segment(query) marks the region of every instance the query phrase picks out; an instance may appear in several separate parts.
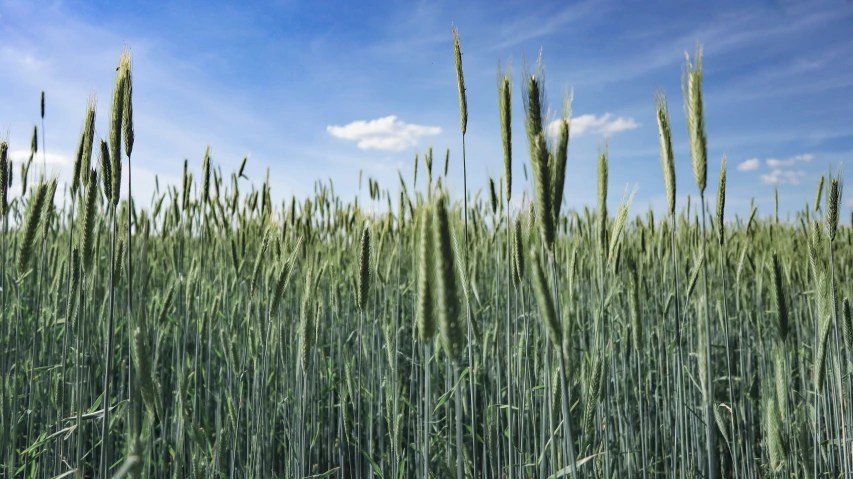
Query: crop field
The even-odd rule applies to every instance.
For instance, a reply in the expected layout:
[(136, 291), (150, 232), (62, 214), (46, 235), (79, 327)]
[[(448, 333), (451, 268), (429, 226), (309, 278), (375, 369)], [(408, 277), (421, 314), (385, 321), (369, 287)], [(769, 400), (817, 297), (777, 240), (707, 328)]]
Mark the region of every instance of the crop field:
[[(853, 296), (853, 232), (843, 224), (841, 171), (828, 170), (817, 187), (815, 200), (782, 222), (776, 209), (740, 217), (725, 214), (725, 160), (708, 159), (703, 112), (701, 48), (686, 60), (683, 97), (649, 96), (649, 109), (656, 112), (667, 215), (632, 209), (628, 192), (617, 211), (607, 211), (608, 155), (605, 147), (598, 157), (598, 208), (576, 210), (564, 180), (569, 173), (570, 99), (565, 99), (558, 134), (546, 134), (545, 85), (537, 62), (515, 78), (502, 71), (495, 93), (495, 121), (502, 124), (503, 173), (482, 193), (467, 191), (464, 142), (468, 116), (460, 40), (453, 31), (460, 107), (460, 151), (415, 156), (415, 174), (389, 186), (364, 177), (362, 202), (337, 197), (332, 181), (316, 181), (313, 195), (273, 204), (270, 181), (254, 182), (240, 171), (222, 171), (207, 154), (185, 164), (182, 185), (158, 187), (150, 201), (132, 196), (133, 122), (132, 61), (125, 50), (115, 72), (115, 88), (103, 106), (90, 99), (69, 186), (29, 170), (40, 146), (34, 131), (29, 164), (12, 164), (7, 141), (0, 142), (0, 288), (0, 478), (418, 478), (853, 477), (853, 325), (848, 297)], [(687, 127), (691, 158), (674, 158), (671, 129)], [(523, 152), (530, 179), (512, 181), (510, 164)], [(511, 132), (511, 104), (522, 102), (525, 131)], [(445, 187), (448, 176), (466, 183), (466, 195), (454, 198)], [(686, 111), (687, 125), (670, 125), (668, 104)], [(675, 185), (675, 166), (692, 169), (694, 183)], [(109, 115), (109, 130), (99, 139), (94, 128), (96, 113)], [(721, 169), (721, 183), (707, 186), (707, 168)], [(676, 204), (676, 192), (691, 195), (685, 204)], [(11, 185), (21, 185), (22, 196), (10, 196)], [(122, 185), (122, 168), (132, 181)]]

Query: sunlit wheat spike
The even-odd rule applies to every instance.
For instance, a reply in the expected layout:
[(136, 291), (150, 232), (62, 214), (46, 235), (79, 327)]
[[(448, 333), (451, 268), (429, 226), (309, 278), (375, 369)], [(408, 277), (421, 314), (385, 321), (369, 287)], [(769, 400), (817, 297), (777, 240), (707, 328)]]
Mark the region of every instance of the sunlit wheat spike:
[(227, 425), (223, 425), (218, 432), (214, 446), (214, 455), (212, 463), (212, 467), (216, 470), (224, 470), (228, 467), (227, 464), (230, 453), (229, 449), (230, 439), (229, 429)]
[(825, 178), (824, 176), (820, 176), (814, 203), (814, 210), (815, 212), (819, 211), (822, 197), (824, 188)]
[(560, 368), (555, 368), (552, 374), (551, 383), (551, 387), (550, 398), (551, 404), (550, 406), (553, 411), (559, 411), (561, 407), (561, 403), (562, 399), (561, 394), (562, 392), (560, 378)]
[(522, 100), (525, 117), (525, 127), (530, 146), (531, 158), (537, 146), (536, 137), (543, 133), (543, 123), (542, 110), (546, 104), (546, 100), (544, 80), (544, 70), (542, 60), (541, 51), (537, 61), (536, 72), (532, 74), (528, 72), (525, 64), (525, 70), (522, 76), (523, 80), (522, 85)]
[(703, 106), (703, 97), (702, 86), (703, 80), (702, 45), (697, 45), (695, 57), (695, 64), (691, 63), (689, 54), (685, 53), (686, 59), (685, 77), (684, 82), (685, 112), (687, 120), (690, 142), (692, 163), (694, 175), (700, 194), (704, 195), (707, 175), (707, 144)]
[(506, 73), (500, 74), (499, 81), (499, 108), (501, 124), (501, 133), (504, 158), (505, 192), (507, 197), (507, 201), (511, 200), (512, 180), (512, 127), (512, 85), (510, 67)]
[(571, 111), (571, 94), (567, 91), (564, 98), (564, 112), (563, 116), (559, 121), (559, 135), (556, 150), (553, 156), (552, 173), (553, 175), (551, 185), (553, 191), (552, 198), (553, 220), (555, 227), (559, 225), (561, 207), (564, 194), (568, 153), (568, 147), (570, 131)]
[(211, 176), (210, 153), (210, 145), (208, 145), (205, 152), (203, 163), (203, 178), (202, 197), (205, 204), (207, 204), (210, 200), (210, 184)]
[(83, 270), (87, 273), (91, 272), (91, 268), (93, 256), (94, 228), (97, 212), (97, 197), (98, 191), (97, 172), (93, 169), (88, 171), (88, 185), (82, 213), (82, 248)]
[(283, 294), (290, 282), (296, 259), (297, 254), (300, 250), (302, 242), (302, 236), (297, 241), (291, 254), (281, 267), (279, 273), (273, 292), (273, 299), (270, 308), (270, 316), (275, 315), (278, 311), (283, 295)]
[(636, 185), (629, 197), (625, 201), (624, 196), (613, 224), (613, 229), (610, 236), (607, 259), (610, 265), (616, 264), (616, 256), (618, 251), (618, 246), (627, 222), (630, 207), (637, 190)]
[(727, 159), (725, 155), (722, 157), (717, 197), (717, 204), (716, 219), (718, 239), (720, 247), (724, 244), (725, 234), (724, 216), (726, 187), (726, 169)]
[(443, 174), (444, 177), (447, 177), (449, 169), (450, 150), (448, 147), (446, 150)]
[(779, 203), (778, 186), (774, 187), (774, 203), (775, 215), (774, 220), (775, 218), (775, 223), (779, 224)]
[(260, 277), (260, 273), (263, 267), (264, 261), (268, 259), (267, 251), (271, 240), (271, 231), (268, 230), (264, 236), (253, 267), (250, 285), (250, 294), (254, 295), (256, 290), (258, 281)]
[(177, 281), (172, 281), (164, 299), (160, 306), (156, 319), (155, 327), (162, 327), (165, 325), (167, 316), (171, 307), (176, 291), (177, 285)]
[(489, 181), (490, 205), (493, 214), (496, 214), (498, 209), (498, 198), (497, 194), (494, 180), (490, 176)]
[[(185, 159), (183, 164), (182, 187), (182, 197), (181, 204), (184, 211), (188, 210), (189, 206), (190, 197), (189, 195), (191, 187), (191, 179), (188, 169), (188, 161), (189, 160)], [(240, 195), (235, 192), (235, 197)]]
[(116, 248), (116, 252), (114, 265), (113, 270), (115, 273), (115, 284), (121, 281), (122, 274), (124, 266), (125, 256), (125, 249), (126, 245), (124, 237), (118, 240)]
[[(29, 161), (21, 163), (21, 171), (20, 175), (21, 183), (21, 197), (25, 196), (27, 192), (28, 180), (29, 175), (28, 174), (29, 170), (32, 160), (32, 155)], [(10, 176), (10, 184), (11, 182), (11, 174)]]
[(831, 244), (834, 241), (837, 234), (839, 218), (839, 207), (841, 196), (842, 188), (839, 181), (839, 176), (835, 176), (830, 181), (830, 186), (826, 201), (827, 205), (826, 224), (826, 232)]
[(728, 428), (728, 419), (723, 415), (727, 413), (722, 405), (723, 404), (717, 404), (713, 409), (715, 422), (728, 448), (731, 448), (731, 443), (730, 434)]
[(362, 232), (360, 246), (359, 265), (357, 289), (357, 304), (359, 311), (363, 312), (366, 310), (369, 287), (370, 275), (370, 255), (371, 243), (369, 226), (365, 224)]
[(522, 235), (522, 227), (521, 223), (517, 221), (513, 228), (513, 242), (512, 246), (513, 260), (513, 267), (514, 273), (513, 278), (516, 285), (520, 285), (522, 280), (523, 280), (525, 268), (524, 249)]
[(462, 323), (459, 317), (460, 307), (454, 257), (445, 195), (441, 192), (436, 199), (432, 216), (432, 239), (435, 249), (433, 253), (434, 275), (434, 291), (437, 308), (437, 315), (440, 338), (446, 353), (454, 362), (459, 359), (464, 348), (465, 336)]
[(5, 140), (0, 143), (0, 215), (6, 216), (8, 209), (8, 191), (10, 168), (10, 164), (8, 158), (8, 144)]
[[(750, 229), (752, 225), (754, 222), (756, 214), (758, 209), (757, 206), (752, 206), (750, 214), (744, 231), (748, 234), (750, 233)], [(689, 195), (688, 198), (689, 200)]]
[(77, 304), (79, 293), (81, 274), (81, 261), (80, 252), (78, 247), (74, 247), (72, 250), (70, 268), (71, 266), (71, 283), (69, 291), (70, 296), (68, 304), (67, 317), (68, 322), (74, 327), (76, 326), (76, 320)]
[(701, 272), (703, 263), (705, 260), (705, 251), (700, 251), (696, 258), (694, 262), (694, 266), (691, 273), (688, 283), (687, 293), (687, 297), (691, 296), (697, 282), (700, 271)]
[(462, 134), (465, 135), (467, 130), (468, 113), (467, 104), (467, 96), (465, 86), (462, 62), (462, 56), (460, 40), (458, 28), (453, 25), (452, 29), (454, 45), (454, 54), (457, 77), (459, 95), (461, 130)]
[[(112, 101), (112, 107), (109, 136), (110, 158), (115, 165), (113, 165), (113, 170), (118, 170), (120, 184), (121, 143), (121, 139), (123, 124), (123, 115), (124, 111), (126, 70), (122, 67), (121, 58), (115, 80)], [(106, 181), (111, 181), (115, 187), (116, 182), (111, 175)], [(114, 191), (118, 192), (118, 188), (113, 188)], [(113, 195), (107, 195), (111, 199)]]
[(23, 235), (19, 248), (17, 260), (17, 271), (20, 278), (26, 273), (32, 253), (36, 237), (43, 214), (43, 208), (48, 189), (47, 183), (41, 183), (33, 194), (24, 225)]
[(816, 220), (812, 222), (811, 226), (809, 239), (807, 245), (811, 270), (815, 282), (819, 281), (822, 274), (822, 264), (818, 256), (818, 252), (821, 251), (822, 243), (822, 239), (821, 230), (819, 222)]
[(785, 347), (783, 343), (778, 343), (773, 346), (772, 352), (774, 380), (776, 399), (780, 412), (784, 413), (787, 409), (788, 402), (787, 397), (790, 390), (789, 379), (791, 373), (788, 369), (785, 354)]
[(844, 298), (842, 308), (842, 314), (843, 334), (845, 342), (848, 347), (853, 347), (853, 317), (851, 317), (851, 308), (849, 298)]
[(125, 46), (122, 52), (119, 65), (120, 71), (124, 77), (124, 82), (122, 102), (122, 129), (126, 156), (130, 157), (132, 152), (135, 138), (135, 133), (133, 123), (133, 104), (132, 99), (133, 93), (132, 70), (132, 58), (129, 49)]
[(783, 343), (787, 340), (788, 330), (788, 317), (787, 308), (782, 280), (782, 269), (778, 255), (775, 251), (772, 256), (772, 269), (774, 284), (774, 292), (777, 315), (777, 331), (780, 339)]
[(398, 222), (398, 234), (403, 235), (405, 231), (406, 219), (405, 213), (406, 207), (406, 201), (407, 199), (406, 192), (401, 190), (399, 193), (398, 216), (397, 220)]
[(784, 449), (782, 437), (782, 427), (779, 408), (773, 395), (768, 395), (765, 401), (764, 421), (765, 423), (765, 442), (770, 461), (772, 470), (776, 471), (782, 468), (784, 463), (786, 454)]
[(541, 262), (539, 253), (536, 248), (531, 248), (530, 253), (530, 262), (532, 283), (537, 302), (542, 319), (549, 333), (550, 340), (555, 348), (560, 348), (562, 343), (562, 328), (557, 316), (553, 297)]
[(99, 154), (99, 163), (101, 170), (101, 175), (104, 195), (108, 203), (112, 203), (112, 167), (109, 147), (106, 141), (101, 140)]
[[(464, 259), (464, 254), (457, 237), (456, 232), (452, 225), (450, 225), (451, 240), (454, 252), (455, 265), (458, 273), (458, 279), (461, 284), (461, 288), (466, 302), (470, 300), (469, 296), (470, 282), (465, 267), (463, 257)], [(475, 260), (474, 266), (478, 265)]]
[(670, 216), (675, 216), (676, 192), (676, 183), (674, 157), (672, 142), (670, 120), (667, 106), (666, 95), (662, 92), (658, 91), (655, 95), (656, 110), (657, 121), (659, 129), (659, 135), (661, 155), (661, 159), (668, 205), (668, 212)]
[(536, 207), (542, 238), (549, 250), (553, 247), (555, 238), (555, 233), (552, 198), (551, 179), (549, 155), (545, 138), (543, 133), (539, 133), (535, 139), (536, 145), (534, 156), (532, 160), (534, 172)]
[(536, 218), (536, 209), (533, 201), (528, 203), (527, 228), (527, 232), (528, 238), (532, 237), (533, 231), (536, 224), (537, 223)]
[(72, 197), (76, 197), (77, 192), (81, 181), (80, 176), (81, 176), (83, 160), (83, 153), (85, 145), (85, 135), (81, 134), (80, 140), (75, 157), (74, 166), (73, 164), (72, 180), (70, 190)]
[(89, 177), (88, 172), (91, 168), (91, 161), (93, 153), (94, 144), (97, 98), (93, 92), (89, 96), (87, 102), (87, 110), (83, 133), (83, 148), (81, 160), (81, 179), (83, 186), (87, 186)]
[(826, 374), (826, 361), (829, 333), (831, 328), (832, 322), (830, 318), (831, 310), (829, 304), (831, 300), (829, 297), (827, 272), (823, 271), (816, 284), (815, 293), (817, 304), (817, 321), (818, 333), (817, 340), (818, 342), (813, 367), (813, 380), (815, 389), (819, 394), (822, 391)]
[(110, 163), (111, 167), (110, 171), (111, 175), (110, 179), (111, 183), (110, 191), (112, 204), (115, 209), (118, 206), (120, 198), (122, 169), (121, 152), (119, 149), (119, 155), (116, 157), (112, 157)]
[(592, 435), (595, 418), (595, 414), (601, 397), (604, 371), (604, 363), (601, 352), (594, 353), (592, 364), (592, 368), (590, 372), (584, 397), (583, 420), (583, 426), (584, 434), (588, 436)]
[(43, 218), (42, 222), (45, 226), (45, 233), (50, 225), (55, 207), (54, 199), (58, 183), (57, 178), (53, 177), (47, 182), (47, 192), (43, 207), (44, 207)]
[(31, 148), (30, 152), (31, 152), (29, 161), (32, 161), (33, 157), (38, 151), (38, 131), (37, 126), (34, 126), (31, 141)]
[(431, 194), (432, 186), (432, 171), (433, 161), (432, 150), (430, 146), (430, 149), (424, 154), (423, 158), (427, 174), (427, 183), (428, 195)]
[(416, 152), (414, 159), (413, 172), (413, 189), (416, 188), (417, 182), (418, 165), (419, 161), (419, 156)]
[(603, 152), (599, 153), (597, 174), (598, 184), (597, 196), (598, 200), (597, 210), (598, 216), (596, 241), (597, 239), (599, 250), (603, 256), (607, 250), (606, 249), (608, 243), (607, 238), (607, 229), (608, 215), (607, 206), (608, 184), (609, 169), (608, 164), (608, 148), (606, 143)]

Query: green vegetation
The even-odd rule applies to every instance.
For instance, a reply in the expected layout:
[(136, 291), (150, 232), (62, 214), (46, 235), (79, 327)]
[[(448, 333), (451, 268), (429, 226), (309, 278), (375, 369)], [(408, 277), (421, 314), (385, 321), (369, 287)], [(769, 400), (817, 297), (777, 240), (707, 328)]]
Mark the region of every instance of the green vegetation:
[[(347, 477), (746, 477), (840, 477), (853, 475), (851, 384), (853, 333), (849, 301), (853, 248), (851, 228), (840, 226), (841, 175), (822, 177), (815, 204), (796, 213), (791, 223), (760, 217), (754, 207), (748, 218), (725, 217), (726, 165), (722, 160), (715, 212), (705, 195), (708, 162), (703, 113), (701, 49), (687, 67), (684, 90), (694, 176), (701, 207), (676, 204), (675, 162), (666, 96), (658, 92), (648, 103), (656, 109), (668, 206), (665, 218), (629, 213), (633, 194), (626, 196), (614, 217), (606, 214), (609, 156), (606, 147), (598, 156), (598, 209), (564, 210), (573, 193), (565, 190), (572, 101), (567, 94), (556, 139), (548, 137), (543, 119), (547, 107), (542, 63), (522, 73), (521, 94), (534, 189), (514, 192), (523, 208), (510, 208), (513, 84), (508, 70), (501, 72), (497, 91), (505, 176), (491, 181), (487, 199), (454, 200), (445, 189), (449, 155), (434, 183), (432, 150), (423, 155), (427, 181), (400, 177), (399, 192), (370, 179), (366, 204), (336, 197), (332, 182), (316, 182), (314, 195), (274, 206), (268, 181), (256, 189), (241, 171), (226, 175), (206, 150), (199, 182), (187, 161), (181, 187), (157, 188), (148, 207), (120, 199), (122, 167), (130, 171), (133, 140), (131, 59), (125, 50), (116, 73), (108, 137), (94, 146), (95, 101), (89, 101), (69, 192), (59, 208), (55, 204), (56, 180), (40, 177), (19, 199), (7, 196), (14, 177), (6, 141), (0, 142), (0, 211), (3, 221), (0, 261), (0, 477)], [(463, 141), (468, 117), (459, 34), (453, 29)], [(16, 179), (24, 185), (39, 144), (34, 131), (31, 156)]]

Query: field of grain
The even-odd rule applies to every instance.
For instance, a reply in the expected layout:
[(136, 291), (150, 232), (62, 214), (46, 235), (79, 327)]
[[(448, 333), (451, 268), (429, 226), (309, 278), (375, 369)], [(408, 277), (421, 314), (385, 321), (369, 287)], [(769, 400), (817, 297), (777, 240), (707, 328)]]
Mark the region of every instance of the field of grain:
[[(89, 103), (66, 201), (56, 202), (57, 181), (28, 171), (40, 145), (35, 130), (30, 164), (12, 165), (6, 140), (0, 143), (0, 211), (3, 221), (0, 257), (0, 477), (320, 478), (779, 477), (852, 477), (853, 326), (850, 310), (853, 233), (841, 225), (841, 172), (828, 171), (813, 200), (784, 223), (776, 212), (753, 212), (746, 218), (725, 215), (725, 162), (707, 158), (702, 95), (702, 50), (687, 60), (683, 100), (690, 136), (690, 162), (696, 183), (676, 185), (668, 100), (661, 92), (648, 102), (656, 110), (668, 215), (632, 210), (629, 192), (616, 212), (607, 212), (608, 153), (598, 156), (598, 208), (571, 210), (572, 191), (564, 191), (570, 133), (568, 97), (559, 134), (551, 138), (543, 128), (545, 88), (537, 64), (499, 82), (495, 102), (503, 128), (504, 172), (483, 195), (449, 196), (441, 181), (465, 175), (465, 150), (435, 159), (431, 150), (415, 158), (415, 175), (390, 186), (367, 179), (364, 205), (337, 197), (332, 183), (316, 182), (314, 195), (273, 204), (270, 183), (253, 184), (242, 172), (224, 172), (206, 155), (196, 165), (184, 163), (183, 184), (158, 190), (150, 202), (121, 200), (121, 170), (133, 171), (132, 59), (123, 53), (109, 105)], [(514, 190), (510, 165), (520, 148), (529, 152), (534, 191)], [(463, 146), (468, 117), (460, 40), (454, 35)], [(510, 132), (511, 103), (523, 103), (525, 132)], [(93, 126), (98, 109), (111, 116), (106, 139), (96, 138)], [(722, 170), (720, 185), (705, 185), (709, 165)], [(691, 194), (687, 204), (676, 204), (676, 190)], [(23, 185), (21, 197), (8, 196), (14, 181)]]

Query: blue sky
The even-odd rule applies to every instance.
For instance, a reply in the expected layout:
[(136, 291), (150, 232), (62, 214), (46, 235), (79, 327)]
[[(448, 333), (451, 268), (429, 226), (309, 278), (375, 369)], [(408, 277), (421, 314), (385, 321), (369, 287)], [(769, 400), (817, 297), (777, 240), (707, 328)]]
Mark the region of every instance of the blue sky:
[[(135, 103), (134, 196), (150, 198), (156, 173), (162, 183), (179, 182), (184, 157), (199, 171), (206, 145), (211, 144), (213, 160), (231, 172), (248, 155), (247, 174), (260, 185), (269, 167), (274, 198), (307, 197), (317, 179), (333, 179), (336, 191), (347, 200), (357, 195), (359, 171), (396, 191), (398, 169), (411, 182), (414, 155), (432, 145), (440, 159), (451, 148), (451, 188), (461, 195), (461, 143), (451, 24), (460, 28), (469, 108), (467, 147), (469, 189), (480, 188), (503, 170), (496, 82), (498, 61), (511, 61), (514, 78), (514, 193), (526, 187), (521, 164), (529, 161), (523, 131), (520, 79), (525, 57), (531, 64), (542, 49), (551, 109), (559, 114), (564, 90), (572, 87), (574, 98), (565, 206), (575, 208), (595, 204), (596, 153), (607, 138), (610, 156), (610, 203), (614, 209), (628, 186), (638, 185), (633, 212), (665, 206), (653, 96), (655, 88), (667, 92), (674, 127), (679, 203), (697, 192), (690, 165), (681, 84), (686, 50), (692, 57), (697, 41), (704, 45), (706, 123), (709, 148), (708, 198), (714, 199), (721, 155), (729, 155), (727, 211), (744, 216), (753, 197), (764, 215), (772, 214), (774, 187), (779, 187), (782, 215), (813, 201), (818, 178), (843, 161), (849, 184), (853, 148), (853, 1), (688, 2), (678, 1), (484, 2), (383, 2), (262, 0), (248, 6), (216, 1), (153, 2), (0, 0), (0, 134), (7, 135), (17, 164), (27, 156), (33, 124), (39, 124), (38, 94), (47, 91), (46, 132), (48, 169), (68, 179), (89, 95), (94, 89), (99, 100), (97, 130), (105, 135), (115, 65), (125, 42), (133, 53)], [(853, 204), (848, 197), (842, 217), (848, 223)]]

